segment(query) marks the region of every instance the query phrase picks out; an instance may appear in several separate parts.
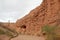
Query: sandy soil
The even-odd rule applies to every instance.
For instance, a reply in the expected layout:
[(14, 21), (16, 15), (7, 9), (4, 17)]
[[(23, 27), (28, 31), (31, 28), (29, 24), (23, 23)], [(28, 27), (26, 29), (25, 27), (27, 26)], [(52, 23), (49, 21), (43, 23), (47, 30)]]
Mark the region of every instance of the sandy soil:
[(20, 35), (17, 37), (10, 40), (45, 40), (44, 37), (33, 36), (27, 35)]
[(10, 37), (9, 37), (5, 35), (0, 35), (0, 40), (9, 40)]

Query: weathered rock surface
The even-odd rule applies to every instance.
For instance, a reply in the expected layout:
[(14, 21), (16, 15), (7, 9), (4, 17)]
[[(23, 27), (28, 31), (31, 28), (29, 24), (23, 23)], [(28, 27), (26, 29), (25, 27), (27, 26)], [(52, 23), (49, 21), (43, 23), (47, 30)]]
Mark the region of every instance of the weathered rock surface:
[[(5, 26), (11, 29), (15, 29), (22, 34), (26, 34), (29, 35), (27, 34), (31, 35), (35, 35), (40, 36), (42, 34), (41, 29), (42, 27), (46, 25), (55, 26), (60, 26), (60, 0), (43, 0), (42, 4), (31, 11), (30, 12), (30, 13), (22, 18), (17, 20), (16, 24), (14, 23), (4, 23), (6, 24), (3, 23)], [(9, 24), (9, 25), (8, 26), (8, 24)], [(58, 30), (58, 32), (59, 32), (59, 31)], [(1, 38), (1, 37), (0, 36), (0, 38)], [(2, 36), (2, 38), (3, 38), (3, 37)], [(18, 38), (19, 38), (19, 37), (18, 36)], [(34, 36), (34, 38), (35, 38), (35, 37)]]
[(58, 0), (43, 0), (42, 4), (31, 11), (29, 14), (18, 20), (17, 21), (16, 23), (18, 28), (19, 28), (19, 32), (23, 33), (24, 34), (38, 35), (39, 37), (41, 34), (41, 30), (42, 26), (48, 25), (55, 26), (59, 26), (60, 24), (60, 1)]

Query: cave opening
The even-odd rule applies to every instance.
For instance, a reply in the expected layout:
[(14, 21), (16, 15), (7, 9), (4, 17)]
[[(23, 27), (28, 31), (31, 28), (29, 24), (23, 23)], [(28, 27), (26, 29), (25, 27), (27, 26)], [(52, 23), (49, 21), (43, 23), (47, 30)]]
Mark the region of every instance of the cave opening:
[(22, 25), (21, 28), (26, 29), (26, 25)]

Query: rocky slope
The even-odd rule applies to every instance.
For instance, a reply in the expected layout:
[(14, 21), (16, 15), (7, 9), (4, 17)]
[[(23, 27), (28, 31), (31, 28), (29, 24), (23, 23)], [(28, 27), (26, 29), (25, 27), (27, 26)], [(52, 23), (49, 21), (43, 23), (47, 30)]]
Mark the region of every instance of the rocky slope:
[[(43, 0), (42, 4), (37, 7), (31, 11), (30, 12), (29, 14), (20, 19), (18, 19), (16, 23), (3, 23), (4, 26), (10, 29), (13, 29), (18, 30), (16, 31), (22, 34), (28, 34), (26, 35), (30, 34), (28, 35), (34, 35), (41, 36), (42, 34), (42, 30), (41, 32), (42, 27), (46, 25), (53, 26), (60, 26), (60, 0)], [(59, 32), (60, 32), (59, 30), (58, 33)], [(59, 33), (59, 34), (60, 34), (60, 33)]]
[(58, 0), (43, 0), (42, 4), (31, 11), (30, 12), (29, 14), (18, 20), (17, 21), (16, 23), (18, 28), (19, 28), (19, 32), (21, 32), (23, 34), (38, 35), (39, 37), (41, 34), (41, 28), (46, 25), (55, 26), (59, 26), (60, 24), (60, 1)]

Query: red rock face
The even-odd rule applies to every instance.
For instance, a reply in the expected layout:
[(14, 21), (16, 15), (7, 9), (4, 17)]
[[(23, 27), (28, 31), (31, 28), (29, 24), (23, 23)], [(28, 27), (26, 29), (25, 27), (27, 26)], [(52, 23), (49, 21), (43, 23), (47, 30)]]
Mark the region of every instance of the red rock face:
[(41, 5), (32, 10), (29, 14), (22, 18), (16, 21), (18, 22), (16, 22), (18, 29), (19, 27), (19, 32), (26, 34), (37, 35), (41, 35), (41, 30), (42, 26), (48, 25), (57, 26), (60, 24), (60, 1), (58, 0), (44, 0)]

